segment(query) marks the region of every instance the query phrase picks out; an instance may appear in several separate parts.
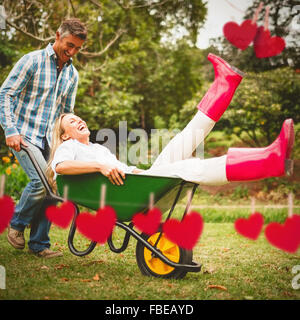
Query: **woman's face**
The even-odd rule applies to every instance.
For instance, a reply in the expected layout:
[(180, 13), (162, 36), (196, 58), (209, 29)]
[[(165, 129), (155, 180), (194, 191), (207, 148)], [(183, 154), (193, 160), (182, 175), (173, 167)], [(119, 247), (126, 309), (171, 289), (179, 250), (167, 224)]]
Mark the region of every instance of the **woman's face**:
[(75, 139), (79, 141), (79, 142), (86, 143), (89, 141), (90, 132), (85, 122), (81, 118), (77, 116), (72, 114), (67, 114), (69, 115), (64, 116), (61, 123), (62, 128), (64, 132), (62, 135), (62, 140)]

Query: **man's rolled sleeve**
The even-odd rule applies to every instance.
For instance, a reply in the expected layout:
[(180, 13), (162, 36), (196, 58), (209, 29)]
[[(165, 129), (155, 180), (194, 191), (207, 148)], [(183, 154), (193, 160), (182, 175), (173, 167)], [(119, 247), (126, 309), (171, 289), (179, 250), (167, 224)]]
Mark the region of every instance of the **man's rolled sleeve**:
[(6, 138), (13, 136), (19, 135), (20, 134), (18, 130), (14, 127), (9, 127), (11, 128), (6, 128), (4, 131), (4, 132)]
[(28, 82), (32, 75), (34, 71), (34, 65), (33, 60), (29, 55), (25, 55), (20, 59), (11, 71), (7, 78), (0, 88), (0, 123), (4, 130), (7, 137), (19, 134), (15, 123), (14, 108), (14, 100), (17, 95), (22, 91)]

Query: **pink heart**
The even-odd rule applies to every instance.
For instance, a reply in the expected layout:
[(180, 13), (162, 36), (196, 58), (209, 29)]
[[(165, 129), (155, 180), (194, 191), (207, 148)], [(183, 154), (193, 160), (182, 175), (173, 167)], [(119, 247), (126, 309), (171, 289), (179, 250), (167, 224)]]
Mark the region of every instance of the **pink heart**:
[(46, 215), (49, 221), (53, 222), (56, 225), (62, 228), (67, 228), (71, 221), (74, 215), (75, 211), (75, 207), (72, 202), (68, 201), (65, 202), (64, 201), (60, 207), (54, 206), (49, 206), (46, 210)]
[(168, 239), (176, 244), (180, 247), (188, 250), (192, 250), (201, 235), (203, 229), (204, 223), (201, 215), (196, 212), (191, 212), (186, 215), (182, 221), (179, 221), (174, 219), (170, 219), (165, 222), (163, 226), (163, 231), (165, 235)]
[(107, 241), (113, 230), (117, 220), (115, 210), (111, 207), (107, 206), (102, 209), (98, 209), (96, 215), (91, 214), (87, 212), (80, 213), (76, 220), (76, 224), (79, 231), (81, 233), (86, 237), (91, 240), (98, 243), (103, 244)]
[(235, 228), (238, 233), (244, 236), (253, 240), (257, 239), (260, 233), (263, 226), (264, 221), (263, 217), (260, 213), (256, 212), (252, 214), (251, 214), (248, 219), (242, 218), (237, 219), (235, 222)]
[(250, 44), (253, 41), (256, 34), (257, 27), (255, 23), (253, 24), (251, 20), (246, 20), (240, 25), (236, 24), (238, 23), (233, 22), (229, 22), (224, 25), (223, 30), (224, 35), (228, 41), (236, 47), (242, 50), (245, 50)]
[(15, 206), (14, 207), (14, 203), (11, 197), (4, 195), (4, 196), (0, 198), (0, 234), (7, 228), (13, 215)]
[(274, 246), (282, 250), (292, 253), (296, 252), (300, 244), (300, 215), (294, 215), (287, 218), (284, 224), (280, 224), (276, 222), (273, 222), (268, 225), (265, 230), (265, 235), (268, 241)]
[(160, 225), (162, 215), (160, 210), (157, 208), (153, 208), (153, 209), (148, 211), (145, 215), (145, 213), (138, 213), (133, 216), (132, 220), (136, 228), (148, 235), (151, 235), (155, 233), (158, 229)]
[(279, 54), (284, 50), (285, 46), (285, 42), (283, 38), (275, 36), (273, 37), (272, 38), (269, 30), (264, 30), (264, 26), (263, 28), (262, 26), (258, 28), (255, 39), (254, 40), (254, 50), (257, 58), (265, 58), (278, 55)]

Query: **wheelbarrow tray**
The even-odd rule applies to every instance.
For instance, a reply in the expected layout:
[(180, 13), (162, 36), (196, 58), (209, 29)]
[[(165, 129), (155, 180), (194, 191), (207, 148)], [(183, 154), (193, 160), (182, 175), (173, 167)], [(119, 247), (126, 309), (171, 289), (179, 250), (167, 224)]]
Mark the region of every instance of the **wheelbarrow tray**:
[[(64, 186), (68, 186), (68, 199), (74, 203), (76, 211), (69, 231), (68, 244), (70, 251), (75, 255), (80, 256), (84, 256), (92, 252), (97, 243), (92, 241), (87, 249), (81, 251), (76, 249), (74, 245), (74, 238), (76, 230), (76, 218), (80, 213), (78, 204), (96, 211), (100, 205), (100, 193), (102, 184), (106, 184), (106, 193), (105, 202), (114, 208), (117, 214), (117, 220), (116, 225), (126, 231), (122, 246), (116, 249), (110, 236), (107, 242), (111, 250), (116, 253), (123, 252), (127, 247), (131, 236), (135, 238), (138, 244), (142, 244), (146, 248), (151, 251), (153, 256), (158, 258), (168, 265), (175, 268), (178, 272), (175, 277), (183, 277), (186, 272), (199, 272), (201, 269), (201, 265), (193, 261), (186, 263), (184, 261), (178, 263), (170, 260), (161, 253), (159, 249), (154, 246), (144, 239), (143, 235), (134, 230), (132, 221), (128, 225), (123, 222), (130, 221), (135, 213), (146, 210), (149, 206), (149, 201), (150, 193), (153, 192), (157, 207), (162, 202), (166, 207), (170, 208), (169, 201), (175, 197), (167, 218), (169, 219), (178, 201), (184, 194), (184, 188), (193, 186), (192, 196), (197, 188), (197, 184), (191, 184), (178, 178), (155, 176), (130, 174), (126, 174), (126, 178), (122, 186), (113, 185), (108, 179), (99, 173), (95, 173), (78, 175), (59, 175), (57, 178), (58, 191), (60, 195), (54, 194), (43, 171), (37, 162), (32, 152), (27, 147), (20, 146), (28, 155), (40, 178), (46, 190), (46, 198), (50, 199), (56, 202), (64, 202), (63, 194)], [(190, 203), (188, 203), (183, 215), (184, 216)]]
[(59, 194), (62, 196), (65, 185), (68, 187), (68, 199), (80, 205), (96, 211), (100, 206), (100, 200), (101, 186), (105, 184), (106, 188), (105, 205), (113, 207), (116, 213), (118, 221), (131, 221), (133, 215), (138, 212), (142, 212), (149, 207), (149, 201), (150, 193), (154, 194), (155, 203), (162, 198), (171, 190), (182, 183), (182, 179), (171, 177), (153, 176), (138, 174), (126, 174), (123, 185), (114, 185), (104, 176), (99, 173), (90, 173), (92, 174), (70, 175), (59, 175), (56, 180)]

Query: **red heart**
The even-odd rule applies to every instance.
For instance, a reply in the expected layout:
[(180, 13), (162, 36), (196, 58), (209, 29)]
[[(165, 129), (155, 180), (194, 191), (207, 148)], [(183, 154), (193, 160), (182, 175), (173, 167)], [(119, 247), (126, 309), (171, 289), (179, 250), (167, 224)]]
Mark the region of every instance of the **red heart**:
[(115, 210), (111, 207), (107, 206), (102, 209), (98, 209), (96, 215), (91, 214), (87, 212), (80, 213), (76, 220), (76, 224), (79, 231), (81, 233), (86, 237), (91, 240), (98, 243), (103, 244), (107, 241), (113, 230), (117, 220)]
[(237, 232), (242, 235), (253, 240), (257, 239), (260, 233), (263, 226), (264, 220), (263, 216), (260, 213), (256, 212), (252, 214), (251, 214), (249, 218), (248, 219), (242, 218), (240, 218), (235, 221), (235, 225), (234, 225)]
[(280, 224), (275, 222), (270, 223), (265, 230), (265, 235), (268, 241), (274, 246), (282, 250), (292, 253), (296, 252), (300, 244), (300, 215), (294, 215), (287, 218), (284, 224)]
[(254, 50), (257, 58), (265, 58), (277, 55), (281, 53), (284, 50), (285, 46), (285, 41), (283, 38), (275, 36), (271, 38), (270, 30), (265, 30), (262, 26), (258, 28), (254, 41)]
[(67, 228), (71, 221), (74, 215), (75, 211), (75, 207), (72, 202), (68, 201), (65, 202), (64, 201), (60, 207), (54, 206), (49, 206), (46, 210), (46, 215), (49, 221), (53, 222), (56, 225), (62, 228)]
[(296, 231), (297, 230), (298, 230), (297, 235), (298, 233), (298, 240), (300, 245), (300, 215), (294, 214), (292, 216), (288, 218), (288, 222), (286, 223), (293, 224)]
[(240, 25), (236, 24), (238, 23), (233, 22), (229, 22), (224, 25), (223, 30), (224, 35), (229, 42), (238, 48), (242, 50), (245, 50), (250, 44), (254, 39), (256, 34), (257, 28), (256, 23), (253, 24), (251, 20), (246, 20)]
[(145, 215), (145, 213), (138, 213), (133, 216), (132, 220), (136, 228), (138, 228), (138, 229), (146, 234), (151, 235), (155, 233), (158, 229), (160, 224), (162, 215), (160, 210), (157, 208), (153, 208), (153, 209), (148, 211)]
[(196, 212), (192, 212), (187, 214), (182, 221), (179, 221), (174, 219), (170, 219), (165, 222), (163, 226), (163, 231), (166, 237), (171, 241), (175, 243), (180, 247), (191, 251), (196, 244), (202, 232), (204, 224), (203, 220), (200, 214)]
[(14, 203), (11, 197), (7, 196), (4, 195), (4, 196), (0, 198), (0, 234), (4, 231), (9, 224), (14, 212)]

